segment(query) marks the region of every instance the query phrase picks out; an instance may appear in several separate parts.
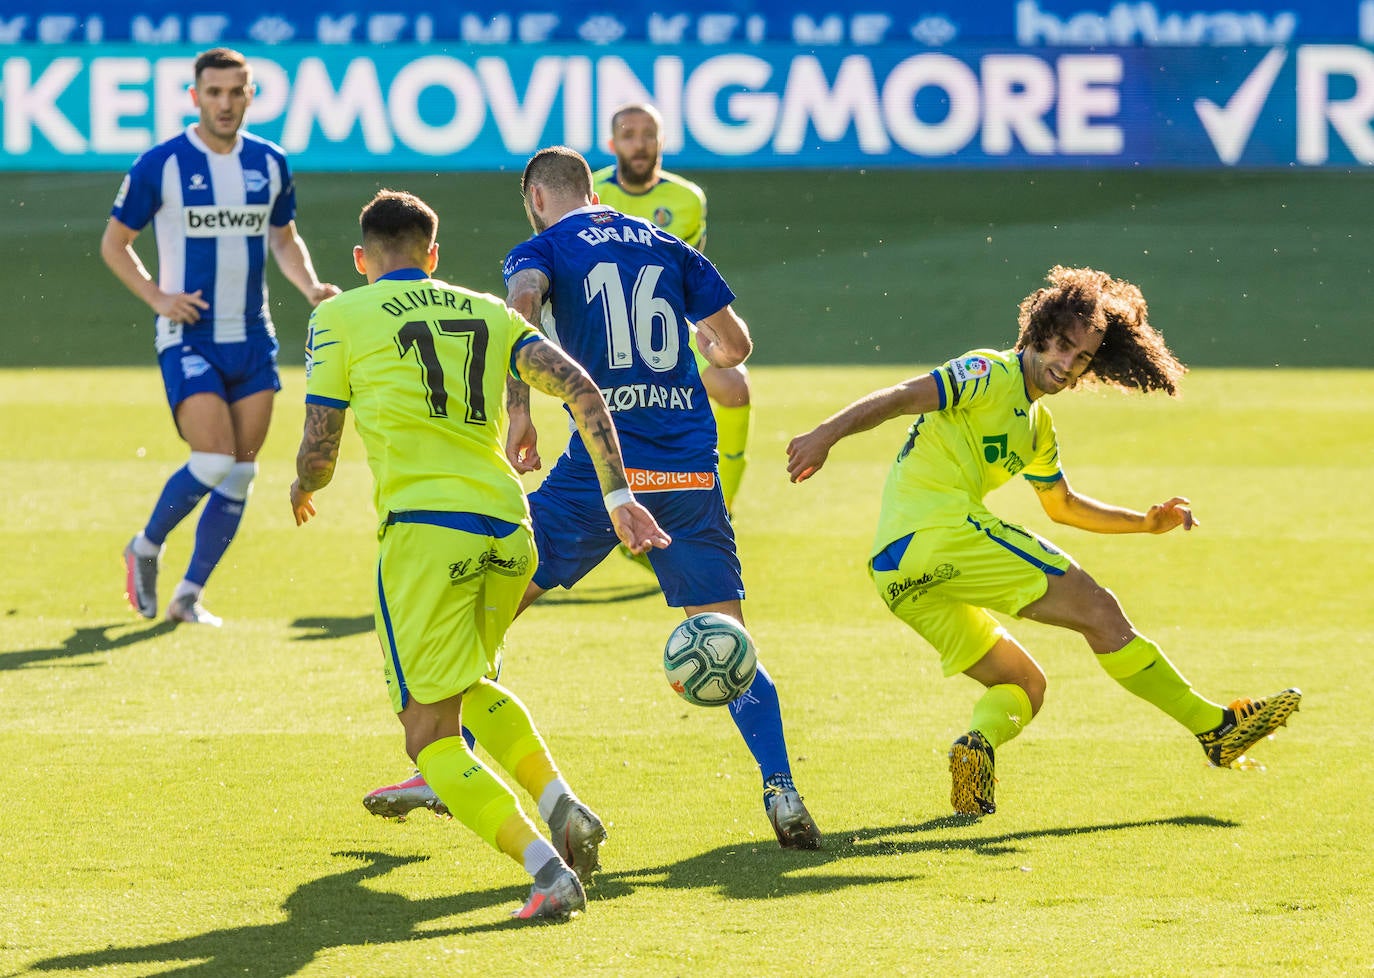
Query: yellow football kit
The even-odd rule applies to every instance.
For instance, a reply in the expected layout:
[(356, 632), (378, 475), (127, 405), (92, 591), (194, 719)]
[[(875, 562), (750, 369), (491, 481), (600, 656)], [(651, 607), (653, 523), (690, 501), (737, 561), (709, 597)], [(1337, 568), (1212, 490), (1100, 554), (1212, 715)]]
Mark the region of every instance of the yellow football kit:
[(411, 696), (429, 704), (462, 692), (494, 668), (500, 642), (536, 565), (529, 514), (520, 480), (505, 456), (505, 380), (519, 346), (542, 339), (537, 331), (499, 299), (426, 277), (416, 269), (388, 276), (324, 302), (312, 313), (307, 354), (307, 402), (351, 409), (373, 473), (380, 542), (376, 614), (393, 706), (399, 712)]
[(984, 608), (1014, 615), (1045, 593), (1048, 574), (1063, 574), (1073, 560), (1031, 532), (998, 518), (983, 505), (986, 494), (1017, 475), (1048, 483), (1062, 478), (1053, 420), (1042, 398), (1033, 402), (1027, 397), (1020, 359), (1015, 351), (976, 350), (943, 364), (933, 372), (942, 397), (938, 410), (917, 417), (888, 475), (869, 567), (872, 578), (889, 609), (926, 638), (939, 651), (945, 675), (966, 671), (993, 646), (1003, 629)]
[[(983, 505), (986, 494), (1017, 475), (1049, 485), (1063, 479), (1055, 429), (1044, 398), (1029, 399), (1019, 353), (983, 349), (946, 362), (932, 373), (939, 393), (937, 408), (916, 418), (888, 476), (869, 566), (870, 574), (888, 608), (936, 647), (945, 675), (969, 671), (1002, 640), (1011, 638), (989, 611), (1016, 616), (1047, 593), (1051, 578), (1075, 570), (1073, 560), (1033, 533), (997, 518)], [(1037, 710), (1030, 687), (1009, 674), (1004, 664), (995, 663), (977, 678), (1003, 678), (989, 685), (973, 708), (967, 733), (955, 740), (949, 752), (952, 807), (963, 814), (995, 812), (993, 751), (1020, 734)], [(1155, 643), (1135, 632), (1116, 650), (1096, 650), (1095, 660), (1120, 686), (1173, 718), (1201, 739), (1228, 721), (1223, 707), (1197, 694)], [(1296, 696), (1284, 701), (1296, 707)]]

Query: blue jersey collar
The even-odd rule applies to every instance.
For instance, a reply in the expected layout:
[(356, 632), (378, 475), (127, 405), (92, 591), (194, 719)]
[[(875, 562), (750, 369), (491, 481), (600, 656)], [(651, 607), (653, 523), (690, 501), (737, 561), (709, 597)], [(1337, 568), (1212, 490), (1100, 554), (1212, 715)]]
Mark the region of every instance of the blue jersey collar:
[(430, 277), (428, 273), (419, 268), (401, 268), (379, 276), (376, 281), (389, 280), (398, 280), (405, 281), (426, 279)]

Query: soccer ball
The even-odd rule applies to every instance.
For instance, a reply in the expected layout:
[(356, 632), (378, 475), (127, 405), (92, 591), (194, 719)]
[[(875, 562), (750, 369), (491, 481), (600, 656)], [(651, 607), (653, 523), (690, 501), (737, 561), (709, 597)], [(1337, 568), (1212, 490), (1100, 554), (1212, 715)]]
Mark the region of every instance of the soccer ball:
[(664, 652), (664, 668), (669, 684), (685, 700), (698, 706), (722, 706), (734, 701), (752, 685), (757, 669), (756, 647), (751, 637), (740, 622), (724, 614), (708, 612), (690, 616), (677, 626), (669, 636)]

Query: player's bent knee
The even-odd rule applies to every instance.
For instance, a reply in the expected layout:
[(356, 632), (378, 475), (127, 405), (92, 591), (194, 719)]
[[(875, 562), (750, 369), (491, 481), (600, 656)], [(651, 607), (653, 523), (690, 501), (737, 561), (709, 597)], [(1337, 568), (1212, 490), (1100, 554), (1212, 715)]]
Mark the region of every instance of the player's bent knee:
[(186, 467), (191, 475), (204, 485), (214, 488), (219, 487), (230, 474), (236, 464), (234, 455), (192, 451)]
[(1118, 600), (1112, 591), (1091, 581), (1092, 587), (1084, 601), (1085, 623), (1089, 629), (1117, 634), (1130, 629), (1130, 624)]
[(1033, 673), (1027, 676), (1020, 684), (1030, 703), (1032, 716), (1037, 715), (1042, 708), (1047, 688), (1047, 679), (1043, 671), (1036, 669)]
[(702, 377), (710, 398), (721, 406), (733, 408), (749, 406), (751, 397), (747, 369), (741, 365), (731, 368), (715, 368)]
[(229, 472), (217, 488), (220, 494), (230, 499), (241, 502), (246, 500), (251, 491), (252, 484), (258, 471), (258, 464), (254, 462), (235, 462)]

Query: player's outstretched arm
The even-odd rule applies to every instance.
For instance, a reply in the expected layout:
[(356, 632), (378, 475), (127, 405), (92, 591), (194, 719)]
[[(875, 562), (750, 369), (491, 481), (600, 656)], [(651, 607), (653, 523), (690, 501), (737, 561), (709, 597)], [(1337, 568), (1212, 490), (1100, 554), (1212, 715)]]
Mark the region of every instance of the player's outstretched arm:
[(567, 404), (594, 465), (613, 525), (621, 541), (634, 553), (643, 553), (652, 547), (665, 548), (672, 540), (657, 524), (652, 515), (635, 500), (629, 488), (617, 433), (601, 393), (584, 369), (551, 342), (528, 342), (516, 353), (516, 368), (532, 387), (562, 400)]
[(1043, 510), (1054, 522), (1097, 533), (1164, 533), (1181, 526), (1187, 531), (1200, 524), (1192, 513), (1189, 499), (1176, 497), (1152, 506), (1145, 513), (1108, 504), (1073, 491), (1064, 477), (1049, 483), (1032, 481)]
[(192, 324), (199, 321), (201, 310), (209, 309), (209, 302), (203, 299), (201, 292), (170, 294), (163, 292), (146, 269), (131, 245), (140, 233), (112, 217), (108, 220), (101, 242), (101, 255), (108, 267), (130, 291), (158, 314), (174, 322)]
[(303, 239), (298, 233), (295, 222), (291, 221), (282, 227), (272, 226), (269, 231), (270, 246), (277, 263), (283, 274), (303, 295), (312, 307), (341, 292), (337, 285), (320, 282)]
[(302, 525), (316, 514), (312, 499), (313, 493), (327, 485), (332, 479), (335, 470), (344, 424), (345, 413), (343, 409), (315, 404), (307, 404), (304, 428), (296, 462), (297, 478), (290, 487), (291, 502), (296, 525)]
[(728, 305), (717, 312), (698, 321), (698, 349), (711, 365), (720, 368), (730, 368), (742, 364), (752, 352), (753, 346), (747, 323)]
[(939, 390), (934, 378), (927, 374), (888, 388), (875, 391), (854, 402), (807, 433), (794, 437), (787, 446), (789, 479), (795, 483), (807, 480), (826, 463), (829, 452), (838, 441), (852, 434), (869, 430), (890, 419), (905, 414), (919, 414), (937, 410), (939, 406)]

